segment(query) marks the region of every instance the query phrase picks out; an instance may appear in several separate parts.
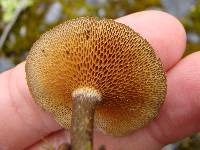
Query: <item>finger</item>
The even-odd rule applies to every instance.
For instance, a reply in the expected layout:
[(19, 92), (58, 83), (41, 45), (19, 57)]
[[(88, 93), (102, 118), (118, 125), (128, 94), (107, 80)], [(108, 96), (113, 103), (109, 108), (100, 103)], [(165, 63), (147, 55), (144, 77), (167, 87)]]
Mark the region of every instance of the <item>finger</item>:
[(167, 70), (176, 64), (182, 56), (183, 53), (185, 49), (186, 41), (186, 34), (184, 29), (180, 22), (174, 17), (164, 12), (150, 10), (152, 11), (145, 11), (137, 13), (132, 14), (121, 18), (117, 19), (118, 22), (121, 22), (129, 26), (139, 33), (150, 42), (150, 43), (156, 52), (156, 53), (161, 60), (164, 66), (165, 70)]
[(44, 138), (46, 139), (42, 140), (41, 140), (37, 143), (26, 149), (29, 150), (38, 150), (42, 148), (46, 148), (53, 147), (54, 149), (58, 149), (58, 148), (61, 144), (66, 143), (70, 144), (69, 132), (65, 131), (67, 130), (61, 129), (63, 130), (60, 130)]
[[(110, 136), (100, 133), (95, 133), (94, 140), (94, 150), (99, 150), (99, 147), (103, 145), (106, 149), (111, 150), (130, 150), (134, 149), (139, 150), (147, 150), (145, 149), (152, 150), (158, 150), (161, 148), (161, 144), (159, 143), (150, 136), (146, 131), (142, 129), (136, 132), (132, 135), (124, 137), (120, 137), (116, 138), (117, 137)], [(41, 140), (37, 143), (28, 148), (27, 150), (37, 150), (46, 147), (50, 147), (50, 146), (56, 149), (59, 145), (68, 142), (66, 143), (70, 143), (69, 134), (69, 133), (63, 130), (61, 130), (51, 135), (46, 137), (45, 140)]]
[[(97, 133), (94, 139), (96, 150), (103, 143), (107, 149), (112, 150), (124, 149), (125, 150), (133, 149), (142, 150), (146, 149), (151, 150), (157, 150), (161, 149), (164, 145), (178, 140), (182, 138), (190, 135), (200, 130), (200, 93), (200, 78), (199, 80), (200, 72), (200, 51), (187, 57), (181, 61), (172, 69), (167, 73), (168, 79), (168, 93), (164, 104), (160, 112), (159, 116), (146, 127), (137, 131), (133, 134), (129, 136), (117, 138)], [(35, 150), (43, 144), (49, 145), (49, 143), (53, 144), (56, 146), (60, 143), (65, 142), (66, 134), (62, 131), (51, 136), (47, 138), (48, 143), (41, 142), (34, 146), (31, 150)], [(59, 142), (56, 139), (57, 136), (60, 139)]]
[[(3, 130), (0, 133), (0, 144), (12, 149), (12, 147), (21, 149), (29, 145), (34, 143), (38, 140), (52, 132), (61, 129), (48, 113), (41, 111), (39, 107), (36, 106), (28, 91), (25, 79), (24, 64), (20, 64), (20, 65), (13, 69), (0, 75), (1, 90), (3, 94), (0, 95), (1, 104), (0, 107), (0, 126)], [(167, 14), (161, 12), (157, 12), (157, 13), (161, 15), (156, 15), (156, 12), (150, 11), (149, 13), (147, 12), (138, 13), (135, 15), (131, 15), (120, 20), (117, 20), (123, 22), (128, 25), (134, 24), (135, 29), (137, 29), (144, 37), (146, 34), (146, 37), (154, 47), (158, 53), (159, 56), (159, 52), (167, 50), (164, 54), (168, 56), (173, 56), (167, 53), (173, 53), (178, 59), (180, 56), (182, 50), (183, 53), (184, 41), (184, 33), (182, 26), (174, 18)], [(163, 47), (156, 45), (156, 39), (154, 36), (150, 36), (150, 32), (148, 28), (145, 28), (145, 24), (149, 24), (149, 17), (153, 18), (155, 24), (157, 25), (154, 31), (152, 27), (151, 31), (154, 35), (156, 30), (157, 33), (158, 26), (165, 26), (164, 29), (169, 31), (169, 33), (173, 33), (172, 32), (171, 24), (176, 30), (175, 38), (183, 41), (178, 43), (183, 45), (177, 49), (178, 53), (168, 50), (169, 48), (176, 49), (171, 47), (171, 43), (166, 42), (172, 39), (161, 38), (165, 35), (160, 33), (163, 32), (167, 34), (165, 30), (160, 30), (159, 32), (161, 41), (157, 38), (159, 44), (161, 42), (165, 43)], [(170, 63), (166, 61), (160, 56), (164, 63), (168, 63), (168, 65), (164, 64), (164, 66), (169, 66), (174, 64), (179, 60), (173, 61), (176, 59), (169, 59)], [(166, 23), (162, 25), (161, 19), (170, 22), (170, 25)], [(143, 20), (142, 25), (138, 18), (138, 14)], [(140, 26), (144, 26), (144, 30), (140, 29), (139, 25)], [(127, 22), (128, 18), (130, 18), (131, 22)], [(144, 33), (148, 32), (148, 34)]]
[(159, 117), (151, 124), (150, 129), (152, 135), (162, 143), (169, 143), (173, 141), (177, 140), (190, 135), (200, 130), (200, 125), (199, 127), (200, 121), (200, 81), (200, 52), (196, 52), (188, 56), (177, 64), (173, 69), (168, 72), (168, 92), (167, 96), (166, 101), (160, 112)]
[(34, 102), (29, 92), (26, 82), (25, 78), (24, 63), (22, 63), (14, 68), (1, 74), (0, 75), (0, 93), (1, 91), (0, 98), (0, 130), (1, 128), (0, 137), (0, 145), (4, 148), (9, 150), (12, 149), (22, 149), (29, 144), (36, 141), (41, 138), (45, 135), (50, 133), (54, 131), (59, 128), (58, 124), (54, 120), (49, 114), (41, 110)]

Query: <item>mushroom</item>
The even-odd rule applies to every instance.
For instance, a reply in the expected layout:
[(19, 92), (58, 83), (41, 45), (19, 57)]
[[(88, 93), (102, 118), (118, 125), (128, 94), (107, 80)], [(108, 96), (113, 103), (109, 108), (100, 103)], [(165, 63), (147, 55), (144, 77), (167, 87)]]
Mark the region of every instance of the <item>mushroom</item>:
[(113, 136), (121, 136), (129, 134), (138, 129), (143, 127), (153, 119), (157, 114), (166, 94), (166, 77), (160, 61), (156, 56), (153, 49), (149, 43), (137, 33), (127, 26), (110, 19), (97, 18), (93, 17), (83, 17), (71, 20), (63, 23), (55, 27), (41, 36), (33, 45), (27, 58), (25, 70), (26, 72), (27, 82), (33, 97), (38, 104), (45, 110), (51, 112), (59, 124), (67, 129), (71, 127), (72, 147), (73, 150), (85, 150), (92, 147), (92, 140), (93, 124), (102, 131)]

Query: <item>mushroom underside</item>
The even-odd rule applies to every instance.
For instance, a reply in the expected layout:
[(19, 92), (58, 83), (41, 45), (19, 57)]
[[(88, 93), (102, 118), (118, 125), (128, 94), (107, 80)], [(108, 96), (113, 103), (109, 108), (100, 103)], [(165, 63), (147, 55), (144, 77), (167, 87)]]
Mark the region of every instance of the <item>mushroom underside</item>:
[(166, 79), (161, 62), (157, 59), (153, 49), (147, 41), (129, 27), (109, 19), (100, 19), (87, 17), (73, 20), (62, 24), (43, 34), (37, 42), (32, 47), (26, 62), (26, 72), (28, 85), (34, 98), (39, 105), (46, 110), (52, 112), (56, 120), (63, 126), (67, 128), (71, 127), (72, 103), (72, 94), (75, 89), (84, 87), (93, 88), (99, 91), (102, 96), (102, 101), (96, 106), (95, 117), (95, 125), (102, 131), (110, 134), (119, 136), (128, 134), (137, 129), (142, 127), (155, 117), (159, 110), (160, 106), (163, 102), (166, 94)]

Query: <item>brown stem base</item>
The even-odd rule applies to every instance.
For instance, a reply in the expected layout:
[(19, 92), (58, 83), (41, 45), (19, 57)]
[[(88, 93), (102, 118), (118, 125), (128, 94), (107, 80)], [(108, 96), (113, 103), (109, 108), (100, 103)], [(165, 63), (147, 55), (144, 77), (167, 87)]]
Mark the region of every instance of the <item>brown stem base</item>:
[(80, 88), (76, 90), (75, 90), (72, 95), (73, 102), (72, 107), (72, 121), (71, 134), (71, 138), (72, 150), (92, 150), (93, 144), (93, 128), (94, 116), (95, 110), (97, 103), (101, 101), (101, 96), (96, 90), (89, 88)]

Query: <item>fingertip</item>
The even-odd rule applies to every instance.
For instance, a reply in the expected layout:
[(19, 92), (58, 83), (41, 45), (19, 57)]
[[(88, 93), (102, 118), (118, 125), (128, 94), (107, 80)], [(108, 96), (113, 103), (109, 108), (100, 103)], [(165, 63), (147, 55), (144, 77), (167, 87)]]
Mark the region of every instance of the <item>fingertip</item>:
[(164, 66), (165, 70), (169, 69), (177, 63), (182, 56), (184, 52), (186, 44), (186, 33), (184, 28), (180, 21), (173, 16), (165, 12), (154, 10), (147, 10), (149, 11), (144, 11), (128, 15), (129, 16), (122, 17), (116, 20), (117, 21), (125, 24), (129, 26), (139, 33), (150, 42), (150, 43), (155, 50), (157, 55), (161, 60)]

